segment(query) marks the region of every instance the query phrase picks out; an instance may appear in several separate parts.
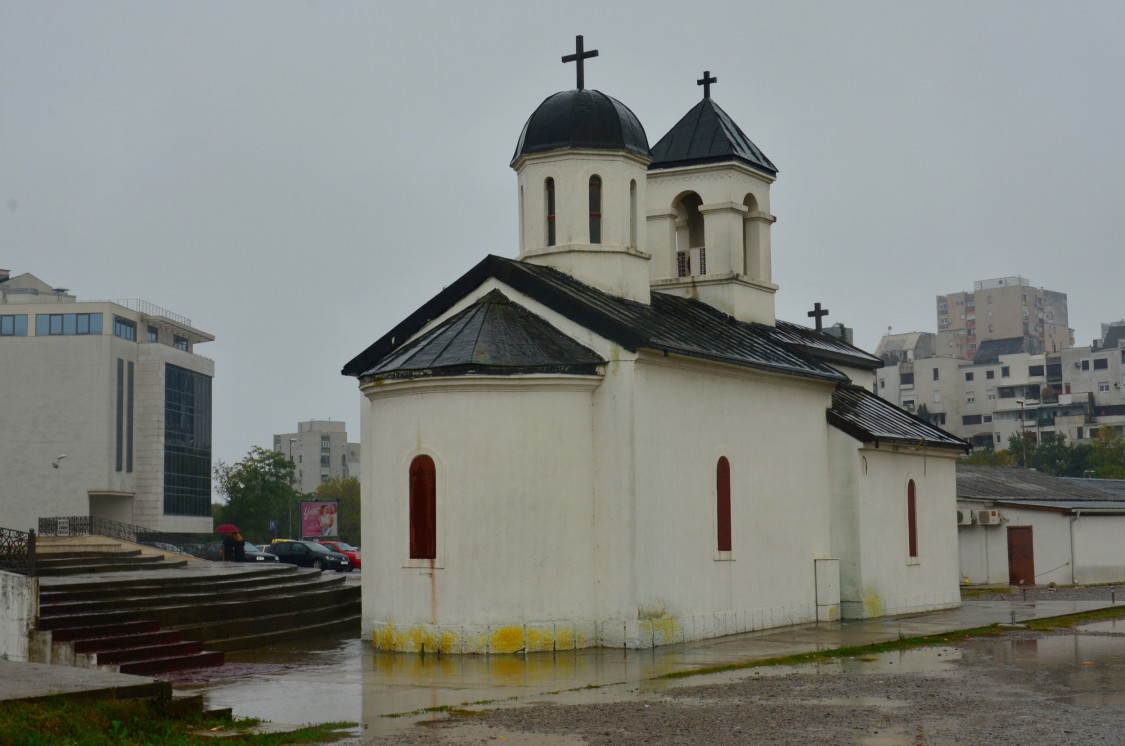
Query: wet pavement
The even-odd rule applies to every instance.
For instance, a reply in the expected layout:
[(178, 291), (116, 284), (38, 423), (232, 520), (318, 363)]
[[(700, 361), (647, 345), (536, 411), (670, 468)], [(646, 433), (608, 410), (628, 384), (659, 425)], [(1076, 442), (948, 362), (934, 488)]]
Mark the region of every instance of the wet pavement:
[[(362, 640), (333, 638), (228, 655), (225, 666), (187, 673), (171, 682), (178, 691), (203, 691), (209, 707), (231, 707), (236, 717), (257, 717), (279, 724), (301, 725), (312, 722), (357, 721), (366, 736), (395, 734), (422, 720), (445, 717), (432, 709), (488, 702), (490, 707), (548, 702), (565, 704), (618, 701), (672, 687), (721, 682), (726, 678), (747, 676), (746, 670), (672, 680), (656, 678), (665, 674), (839, 647), (861, 645), (1003, 623), (1012, 623), (1110, 606), (1110, 600), (1020, 601), (1018, 596), (1001, 595), (967, 600), (960, 609), (903, 617), (791, 627), (644, 650), (594, 649), (557, 653), (493, 656), (429, 656), (378, 651)], [(991, 655), (1035, 667), (1062, 660), (1067, 671), (1086, 657), (1125, 662), (1125, 621), (1084, 627), (1084, 634), (1001, 642)], [(956, 659), (953, 648), (932, 648), (922, 651), (904, 651), (862, 659), (845, 659), (817, 665), (827, 671), (865, 672), (918, 670), (935, 671)], [(1112, 691), (1080, 690), (1075, 696), (1123, 697), (1120, 686)]]

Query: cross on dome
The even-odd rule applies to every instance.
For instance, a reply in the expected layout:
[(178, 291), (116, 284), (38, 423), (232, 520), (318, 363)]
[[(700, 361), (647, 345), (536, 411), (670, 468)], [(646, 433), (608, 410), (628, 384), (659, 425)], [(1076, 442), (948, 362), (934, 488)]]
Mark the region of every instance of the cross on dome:
[(823, 317), (829, 315), (829, 309), (821, 309), (821, 303), (817, 301), (814, 305), (814, 309), (807, 313), (808, 317), (815, 318), (815, 327), (818, 332), (823, 331), (822, 324)]
[(697, 80), (697, 85), (700, 85), (704, 87), (704, 99), (710, 99), (710, 87), (712, 83), (717, 83), (717, 77), (711, 76), (709, 69), (708, 71), (704, 71), (702, 79)]
[(584, 60), (590, 58), (597, 57), (599, 54), (598, 50), (584, 51), (583, 35), (576, 35), (576, 53), (561, 57), (563, 63), (577, 62), (577, 90), (584, 90)]

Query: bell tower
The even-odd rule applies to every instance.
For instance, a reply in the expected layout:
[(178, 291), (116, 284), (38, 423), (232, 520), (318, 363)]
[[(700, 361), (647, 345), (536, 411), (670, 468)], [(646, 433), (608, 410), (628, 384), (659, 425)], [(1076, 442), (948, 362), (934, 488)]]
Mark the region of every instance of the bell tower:
[(770, 228), (776, 219), (769, 212), (770, 187), (777, 176), (777, 169), (711, 97), (711, 85), (719, 81), (706, 70), (697, 84), (703, 86), (703, 98), (652, 148), (653, 160), (649, 167), (647, 216), (652, 290), (696, 298), (738, 319), (774, 325), (775, 319), (774, 295), (779, 287), (772, 282)]
[(528, 119), (522, 131), (511, 164), (518, 176), (520, 260), (555, 268), (608, 293), (645, 303), (649, 303), (649, 254), (644, 252), (646, 223), (644, 216), (647, 168), (652, 159), (644, 129), (632, 111), (611, 96), (584, 87), (584, 61), (599, 54), (597, 50), (585, 51), (582, 36), (577, 36), (575, 54), (564, 56), (562, 62), (577, 62), (577, 89), (557, 93), (544, 100)]

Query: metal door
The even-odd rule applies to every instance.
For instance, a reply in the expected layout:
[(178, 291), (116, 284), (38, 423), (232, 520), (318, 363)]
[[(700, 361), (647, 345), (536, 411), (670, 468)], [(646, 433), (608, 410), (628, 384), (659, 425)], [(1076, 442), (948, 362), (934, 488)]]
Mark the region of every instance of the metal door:
[(1009, 526), (1007, 530), (1009, 571), (1009, 582), (1013, 585), (1033, 585), (1035, 581), (1032, 526)]

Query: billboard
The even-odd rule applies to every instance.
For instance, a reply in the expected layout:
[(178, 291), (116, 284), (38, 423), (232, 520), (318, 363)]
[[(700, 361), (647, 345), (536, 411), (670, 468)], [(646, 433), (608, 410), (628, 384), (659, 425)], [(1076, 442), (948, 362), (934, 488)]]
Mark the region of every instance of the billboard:
[(338, 537), (338, 501), (300, 501), (300, 518), (301, 538)]

